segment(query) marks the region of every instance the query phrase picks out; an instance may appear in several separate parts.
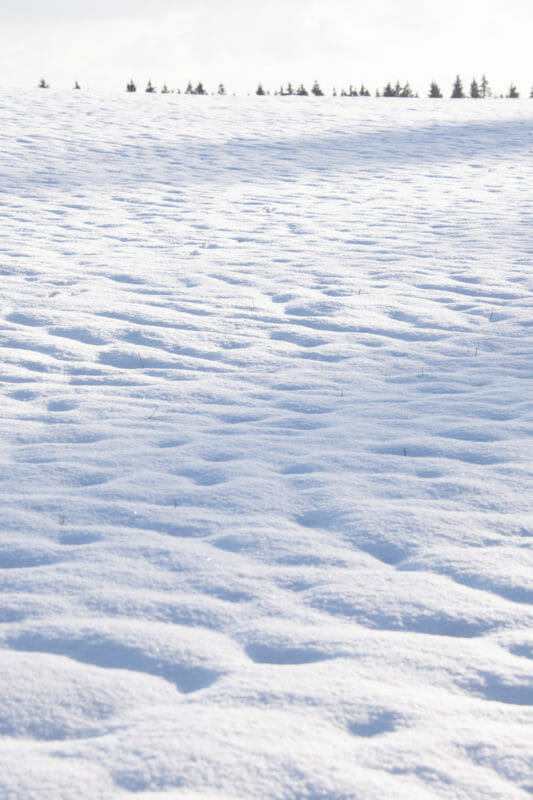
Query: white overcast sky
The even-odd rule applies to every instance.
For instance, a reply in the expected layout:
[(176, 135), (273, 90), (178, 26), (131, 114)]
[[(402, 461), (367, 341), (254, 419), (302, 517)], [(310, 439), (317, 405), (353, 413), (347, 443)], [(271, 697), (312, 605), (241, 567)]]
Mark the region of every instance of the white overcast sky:
[(430, 81), (437, 80), (446, 96), (457, 73), (466, 85), (485, 72), (496, 92), (505, 92), (514, 80), (525, 97), (533, 84), (532, 34), (533, 28), (533, 0), (313, 0), (223, 0), (23, 0), (0, 0), (0, 87), (32, 87), (44, 76), (55, 88), (69, 88), (77, 78), (83, 88), (120, 91), (131, 76), (143, 88), (149, 77), (159, 88), (165, 80), (169, 86), (183, 89), (188, 81), (202, 81), (211, 91), (221, 82), (239, 94), (254, 91), (259, 80), (273, 91), (283, 82), (311, 84), (317, 78), (325, 91), (364, 81), (372, 91), (390, 81), (410, 82), (414, 89), (425, 95)]

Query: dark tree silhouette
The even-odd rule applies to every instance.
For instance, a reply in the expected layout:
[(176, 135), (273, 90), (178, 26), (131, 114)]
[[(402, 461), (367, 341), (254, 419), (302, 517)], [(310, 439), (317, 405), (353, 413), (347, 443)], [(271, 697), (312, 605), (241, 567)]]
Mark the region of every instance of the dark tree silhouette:
[(492, 93), (487, 79), (484, 73), (483, 74), (479, 90), (482, 98), (490, 97)]
[(470, 97), (474, 99), (477, 99), (481, 97), (479, 87), (477, 82), (474, 78), (473, 80), (470, 87)]
[(127, 88), (126, 91), (129, 92), (136, 92), (137, 90), (137, 88), (133, 80), (129, 80), (131, 81), (127, 84)]
[(185, 91), (185, 94), (195, 94), (195, 91), (190, 80)]
[(354, 97), (358, 96), (357, 90), (352, 86), (354, 85), (350, 85), (348, 90), (347, 90), (343, 88), (341, 91), (340, 96), (343, 97)]
[(220, 95), (226, 95), (226, 91), (224, 86), (221, 82), (218, 87), (217, 94)]
[(170, 93), (166, 83), (165, 82), (161, 90), (161, 93), (165, 94)]
[(390, 82), (384, 87), (383, 93), (383, 97), (401, 97), (406, 98), (413, 97), (413, 92), (408, 81), (402, 88), (398, 80), (393, 88)]
[(301, 84), (298, 88), (296, 92), (297, 95), (300, 96), (308, 96), (308, 93), (303, 84)]
[(458, 74), (453, 85), (451, 97), (455, 99), (459, 98), (463, 98), (465, 97), (464, 93), (463, 84)]
[(151, 80), (149, 80), (146, 87), (145, 92), (150, 93), (154, 93), (156, 92), (156, 88), (152, 85)]
[(260, 96), (264, 96), (265, 94), (265, 92), (263, 88), (261, 83), (259, 83), (256, 91), (256, 95)]
[(510, 86), (509, 91), (506, 98), (510, 98), (515, 99), (519, 98), (519, 93), (515, 84), (513, 82)]
[(362, 83), (359, 91), (359, 95), (362, 96), (370, 97), (370, 92), (364, 85)]
[(49, 88), (49, 85), (43, 77), (39, 82), (38, 87), (39, 88)]
[(200, 82), (199, 82), (196, 87), (194, 91), (195, 94), (200, 95), (205, 95), (208, 93), (207, 92), (204, 88), (202, 83)]
[(432, 98), (442, 98), (443, 96), (439, 87), (437, 83), (436, 82), (432, 82), (430, 86), (429, 97)]
[(323, 92), (320, 87), (318, 81), (315, 81), (311, 90), (311, 93), (315, 96), (323, 96)]
[(78, 82), (79, 81), (75, 81), (75, 84), (73, 88), (76, 90), (80, 90), (81, 88), (81, 87)]

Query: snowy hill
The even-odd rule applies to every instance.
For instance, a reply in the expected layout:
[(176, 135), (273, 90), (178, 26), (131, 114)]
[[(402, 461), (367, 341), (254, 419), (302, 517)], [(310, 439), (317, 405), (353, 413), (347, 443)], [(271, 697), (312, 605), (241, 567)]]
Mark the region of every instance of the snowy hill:
[(532, 654), (533, 213), (533, 102), (127, 96), (109, 97), (34, 91), (21, 96), (1, 93), (0, 269), (1, 275), (0, 799), (4, 800), (141, 799), (408, 800), (443, 798), (524, 800), (533, 789), (531, 750)]

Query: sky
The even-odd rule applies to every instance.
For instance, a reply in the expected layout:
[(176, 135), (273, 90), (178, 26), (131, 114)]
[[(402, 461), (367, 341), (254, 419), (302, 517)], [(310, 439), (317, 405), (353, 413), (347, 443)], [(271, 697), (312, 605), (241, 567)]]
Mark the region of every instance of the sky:
[(259, 82), (272, 91), (289, 82), (309, 86), (317, 79), (326, 93), (363, 82), (373, 92), (389, 81), (409, 82), (421, 95), (426, 94), (430, 82), (436, 80), (447, 96), (456, 74), (460, 74), (466, 87), (485, 72), (495, 93), (506, 93), (511, 82), (517, 83), (523, 97), (528, 95), (533, 82), (530, 38), (533, 19), (533, 0), (401, 0), (327, 0), (226, 0), (220, 3), (215, 0), (77, 0), (0, 0), (0, 87), (32, 88), (43, 76), (53, 88), (69, 89), (77, 79), (84, 88), (100, 91), (122, 91), (130, 77), (143, 89), (149, 78), (159, 88), (166, 82), (170, 88), (184, 89), (188, 81), (202, 81), (208, 90), (215, 90), (221, 81), (229, 92), (240, 94), (254, 92)]

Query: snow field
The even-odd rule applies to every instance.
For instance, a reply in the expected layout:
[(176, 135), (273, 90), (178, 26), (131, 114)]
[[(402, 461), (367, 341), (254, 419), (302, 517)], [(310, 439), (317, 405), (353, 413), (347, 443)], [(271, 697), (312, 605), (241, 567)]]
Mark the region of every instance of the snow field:
[(525, 799), (533, 788), (531, 749), (532, 657), (531, 456), (532, 409), (533, 106), (526, 101), (443, 102), (264, 98), (106, 97), (53, 93), (3, 94), (0, 201), (1, 340), (0, 735), (0, 799), (77, 798), (274, 798), (282, 800)]

